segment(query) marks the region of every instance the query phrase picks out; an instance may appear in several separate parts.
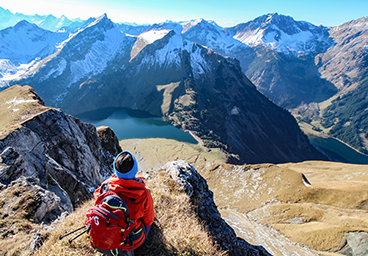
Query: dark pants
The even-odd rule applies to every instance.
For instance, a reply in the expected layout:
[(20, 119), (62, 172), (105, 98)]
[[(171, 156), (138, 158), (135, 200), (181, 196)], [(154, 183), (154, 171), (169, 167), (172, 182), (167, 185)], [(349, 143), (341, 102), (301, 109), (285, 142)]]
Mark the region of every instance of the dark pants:
[(130, 251), (122, 251), (121, 248), (120, 249), (108, 250), (104, 250), (98, 249), (96, 250), (102, 253), (107, 256), (134, 256), (134, 250)]

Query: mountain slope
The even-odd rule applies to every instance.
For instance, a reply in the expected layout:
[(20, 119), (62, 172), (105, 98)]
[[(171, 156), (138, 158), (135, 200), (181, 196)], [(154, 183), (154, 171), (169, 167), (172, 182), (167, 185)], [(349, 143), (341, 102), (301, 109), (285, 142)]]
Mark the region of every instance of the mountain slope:
[[(0, 107), (1, 111), (0, 134), (0, 237), (0, 250), (2, 255), (20, 255), (19, 249), (30, 245), (34, 233), (41, 228), (41, 223), (50, 223), (58, 218), (71, 212), (84, 201), (91, 198), (90, 192), (99, 186), (104, 176), (111, 174), (110, 166), (111, 162), (111, 156), (119, 153), (113, 150), (109, 152), (105, 150), (104, 143), (100, 141), (95, 127), (89, 124), (83, 123), (78, 119), (66, 114), (61, 110), (44, 106), (43, 100), (28, 86), (13, 86), (0, 93)], [(111, 139), (110, 143), (118, 145), (117, 137)]]
[(367, 127), (367, 102), (368, 86), (366, 77), (368, 73), (368, 51), (366, 38), (368, 34), (367, 18), (361, 18), (331, 29), (330, 33), (335, 43), (327, 51), (316, 56), (315, 62), (324, 78), (334, 84), (339, 91), (336, 95), (327, 101), (317, 105), (313, 104), (304, 106), (293, 111), (301, 120), (308, 121), (318, 130), (341, 140), (363, 153), (368, 154), (368, 137), (366, 133)]
[[(158, 116), (162, 116), (169, 122), (186, 130), (192, 131), (203, 140), (208, 147), (219, 147), (240, 157), (237, 161), (253, 163), (260, 162), (284, 162), (311, 159), (321, 159), (322, 157), (309, 143), (306, 137), (300, 131), (295, 121), (291, 115), (273, 104), (256, 90), (253, 84), (244, 76), (237, 61), (230, 58), (225, 58), (197, 44), (184, 39), (181, 35), (171, 30), (147, 31), (136, 38), (123, 36), (109, 19), (104, 16), (94, 21), (90, 26), (66, 43), (58, 55), (44, 65), (38, 72), (28, 79), (20, 82), (24, 84), (32, 84), (37, 92), (44, 98), (46, 103), (59, 107), (72, 114), (77, 114), (105, 107), (124, 107), (142, 110)], [(114, 45), (109, 39), (109, 35), (114, 35)], [(104, 56), (100, 55), (102, 49), (106, 50)]]
[(350, 86), (354, 86), (355, 79), (361, 77), (360, 73), (364, 67), (364, 63), (368, 45), (366, 38), (368, 35), (368, 25), (367, 27), (368, 17), (365, 17), (360, 19), (351, 21), (331, 29), (330, 31), (330, 35), (334, 42), (334, 45), (330, 47), (327, 51), (320, 54), (316, 57), (316, 63), (323, 77), (330, 81), (341, 91), (347, 90)]
[(262, 16), (252, 21), (225, 29), (212, 22), (201, 19), (185, 22), (179, 24), (165, 23), (153, 25), (146, 30), (174, 29), (176, 33), (181, 33), (184, 38), (212, 49), (222, 55), (238, 58), (243, 71), (257, 87), (260, 91), (280, 106), (288, 108), (297, 106), (302, 103), (319, 102), (329, 98), (337, 92), (336, 88), (329, 82), (322, 78), (314, 62), (314, 56), (324, 51), (333, 43), (328, 34), (328, 29), (322, 26), (317, 27), (307, 22), (294, 20), (290, 17), (275, 13)]
[(225, 32), (222, 28), (213, 22), (209, 22), (202, 19), (197, 20), (182, 24), (183, 28), (181, 32), (184, 38), (197, 43), (208, 47), (214, 50), (220, 54), (224, 56), (229, 56), (236, 57), (230, 54), (235, 51), (239, 48), (244, 51), (248, 47), (244, 44)]
[(249, 58), (247, 61), (241, 60), (243, 71), (257, 87), (260, 91), (278, 105), (287, 108), (296, 107), (302, 103), (319, 102), (329, 98), (337, 92), (336, 88), (330, 83), (321, 77), (314, 63), (314, 56), (321, 52), (323, 52), (333, 43), (328, 34), (328, 29), (322, 26), (317, 27), (308, 22), (300, 21), (296, 21), (290, 17), (275, 13), (262, 16), (252, 21), (227, 29), (228, 33), (232, 35), (237, 39), (251, 47), (253, 51), (253, 54), (248, 54)]
[(132, 45), (132, 40), (124, 34), (104, 15), (92, 20), (87, 24), (80, 31), (69, 38), (60, 49), (58, 53), (47, 60), (47, 64), (42, 66), (34, 75), (23, 83), (28, 83), (33, 84), (38, 93), (40, 93), (47, 103), (57, 107), (59, 103), (70, 89), (71, 85), (75, 85), (81, 79), (85, 79), (89, 76), (93, 76), (100, 73), (105, 70), (108, 63), (122, 52), (123, 54), (127, 51), (124, 50), (125, 44)]
[(58, 51), (62, 44), (62, 42), (68, 39), (69, 35), (68, 33), (61, 33), (52, 32), (41, 28), (24, 20), (14, 26), (0, 31), (0, 87), (4, 87), (8, 86), (10, 82), (16, 80), (25, 75), (34, 72), (42, 60)]
[[(45, 106), (43, 101), (30, 86), (13, 86), (0, 93), (0, 108), (2, 116), (0, 127), (0, 253), (7, 256), (24, 255), (90, 255), (95, 253), (86, 235), (71, 244), (59, 239), (65, 232), (83, 225), (86, 210), (92, 206), (91, 193), (112, 173), (111, 166), (113, 159), (121, 150), (114, 132), (106, 126), (97, 128), (59, 110)], [(147, 184), (155, 201), (155, 209), (156, 217), (145, 245), (136, 251), (136, 255), (183, 255), (188, 253), (198, 255), (269, 255), (261, 246), (256, 248), (237, 236), (234, 231), (222, 218), (213, 200), (213, 194), (208, 188), (207, 183), (193, 167), (182, 161), (169, 163), (159, 172), (148, 174), (144, 173), (148, 180)], [(39, 250), (45, 240), (49, 241)], [(81, 206), (75, 214), (71, 213)], [(66, 221), (65, 216), (72, 214)]]
[(66, 33), (56, 33), (42, 29), (35, 25), (24, 20), (11, 27), (0, 31), (0, 59), (8, 59), (17, 65), (31, 62), (34, 58), (44, 58), (49, 55), (50, 55), (56, 51), (58, 45), (70, 36)]
[(249, 22), (238, 25), (227, 30), (234, 36), (234, 38), (250, 46), (264, 45), (278, 52), (282, 52), (286, 54), (303, 54), (301, 55), (324, 51), (333, 43), (329, 39), (328, 28), (321, 26), (318, 27), (308, 22), (302, 21), (295, 21), (292, 17), (281, 15), (275, 13), (273, 14), (263, 15)]
[(368, 248), (366, 244), (368, 237), (367, 191), (368, 173), (367, 165), (358, 165), (326, 161), (308, 161), (297, 163), (290, 163), (275, 165), (268, 164), (246, 165), (239, 166), (221, 163), (222, 156), (216, 152), (207, 152), (196, 145), (188, 144), (171, 140), (157, 139), (131, 139), (120, 141), (121, 147), (129, 150), (139, 157), (138, 161), (145, 170), (158, 170), (162, 164), (174, 158), (182, 159), (193, 165), (206, 179), (209, 187), (214, 193), (216, 202), (222, 215), (240, 236), (250, 243), (260, 245), (273, 255), (366, 255)]

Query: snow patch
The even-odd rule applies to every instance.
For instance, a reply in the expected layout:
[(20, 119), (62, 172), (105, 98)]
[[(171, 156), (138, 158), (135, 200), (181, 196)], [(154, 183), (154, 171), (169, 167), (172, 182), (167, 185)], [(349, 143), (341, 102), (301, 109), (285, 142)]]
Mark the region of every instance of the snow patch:
[(198, 19), (196, 20), (192, 20), (188, 22), (184, 23), (182, 23), (183, 28), (182, 33), (184, 34), (186, 32), (191, 28), (197, 25), (203, 21), (203, 19)]
[(190, 58), (191, 56), (191, 64), (193, 71), (194, 76), (196, 79), (199, 78), (200, 75), (204, 75), (206, 73), (210, 71), (207, 63), (205, 59), (203, 58), (202, 53), (202, 49), (199, 47), (197, 47), (195, 51), (191, 53)]
[(156, 41), (161, 39), (165, 36), (171, 31), (166, 29), (164, 30), (158, 30), (145, 32), (139, 35), (138, 38), (143, 40), (148, 43), (146, 44), (151, 44)]
[(45, 30), (23, 21), (19, 23), (14, 27), (5, 29), (0, 35), (0, 56), (1, 59), (8, 59), (17, 64), (24, 64), (29, 62), (37, 57), (43, 58), (56, 52), (58, 43), (68, 38), (68, 33), (57, 33)]
[(37, 102), (37, 100), (25, 100), (21, 98), (22, 99), (17, 99), (17, 97), (13, 98), (15, 99), (6, 102), (6, 104), (11, 104), (15, 106), (16, 105), (22, 104), (26, 103)]
[(306, 23), (309, 29), (305, 30), (296, 25), (290, 25), (293, 27), (292, 32), (285, 31), (280, 27), (274, 24), (266, 25), (271, 21), (267, 20), (266, 22), (255, 29), (248, 29), (244, 32), (240, 32), (236, 34), (233, 38), (249, 46), (263, 45), (268, 47), (276, 51), (285, 53), (286, 54), (294, 53), (297, 54), (307, 54), (315, 50), (315, 48), (319, 42), (325, 42), (326, 38), (322, 30), (317, 30), (312, 24)]
[(298, 33), (290, 35), (286, 33), (281, 30), (274, 28), (274, 30), (265, 34), (265, 31), (263, 29), (259, 29), (238, 35), (234, 36), (234, 38), (250, 46), (260, 45), (264, 45), (276, 51), (287, 53), (294, 52), (309, 52), (314, 49), (309, 42), (312, 40), (317, 39), (313, 33), (309, 31), (301, 31)]
[(8, 86), (9, 82), (18, 80), (23, 76), (27, 75), (27, 74), (32, 72), (32, 70), (36, 67), (40, 60), (41, 59), (37, 58), (36, 59), (27, 64), (19, 64), (18, 66), (14, 64), (14, 63), (7, 59), (0, 59), (0, 87)]
[(59, 76), (65, 71), (67, 64), (66, 60), (65, 59), (61, 59), (61, 61), (59, 62), (57, 67), (50, 70), (47, 75), (41, 78), (40, 77), (40, 82), (41, 82), (47, 79), (52, 76), (53, 77), (55, 78)]
[(230, 113), (230, 115), (239, 115), (240, 111), (240, 109), (238, 107), (234, 106)]
[(182, 37), (176, 34), (171, 37), (170, 38), (168, 43), (162, 48), (158, 50), (152, 55), (148, 55), (144, 57), (141, 63), (140, 68), (147, 65), (152, 66), (157, 66), (161, 67), (165, 65), (172, 65), (172, 64), (178, 67), (180, 66), (181, 62), (180, 56), (178, 55), (179, 51), (183, 48), (183, 41)]

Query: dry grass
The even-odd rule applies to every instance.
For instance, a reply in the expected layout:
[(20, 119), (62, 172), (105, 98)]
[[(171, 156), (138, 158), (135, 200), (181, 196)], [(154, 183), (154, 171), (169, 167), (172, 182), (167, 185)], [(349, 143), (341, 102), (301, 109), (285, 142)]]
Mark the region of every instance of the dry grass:
[[(312, 249), (327, 251), (337, 251), (346, 241), (346, 232), (355, 231), (367, 231), (368, 225), (368, 166), (318, 161), (312, 161), (274, 165), (266, 164), (241, 167), (225, 164), (225, 158), (213, 151), (211, 155), (204, 154), (199, 150), (200, 146), (188, 146), (182, 143), (166, 140), (129, 140), (120, 142), (121, 148), (128, 148), (143, 160), (144, 170), (153, 169), (158, 165), (163, 165), (170, 158), (171, 160), (184, 159), (196, 167), (196, 168), (207, 181), (210, 189), (214, 192), (214, 198), (219, 209), (232, 209), (236, 212), (245, 214), (265, 225), (273, 227), (293, 241), (308, 246)], [(312, 187), (306, 187), (303, 183), (300, 172), (304, 174), (312, 185)], [(212, 162), (210, 167), (203, 167)], [(243, 231), (251, 233), (252, 229)]]
[(169, 112), (172, 101), (172, 95), (175, 90), (180, 84), (180, 82), (175, 82), (177, 83), (172, 83), (165, 85), (157, 85), (156, 87), (158, 91), (164, 90), (163, 97), (163, 102), (161, 106), (162, 115), (164, 115), (168, 113)]
[(198, 218), (189, 197), (165, 172), (159, 172), (155, 174), (155, 177), (148, 184), (149, 189), (151, 190), (155, 205), (156, 219), (164, 237), (166, 246), (173, 252), (178, 255), (223, 255), (223, 252), (219, 251), (217, 247), (213, 245), (213, 241), (209, 235), (205, 230), (204, 225)]
[[(188, 196), (176, 186), (170, 177), (165, 172), (157, 172), (155, 176), (147, 181), (147, 186), (151, 191), (154, 201), (156, 218), (151, 230), (148, 238), (144, 244), (135, 251), (135, 255), (187, 255), (225, 255), (213, 243), (213, 241), (206, 231), (204, 225), (198, 219)], [(85, 212), (92, 206), (93, 201), (89, 201), (82, 206), (69, 216), (60, 224), (56, 226), (45, 243), (35, 255), (102, 255), (93, 251), (85, 234), (81, 237), (69, 244), (67, 237), (60, 241), (58, 237), (83, 225), (84, 217)]]
[(0, 93), (0, 138), (4, 137), (10, 132), (18, 129), (21, 124), (26, 121), (33, 117), (50, 109), (50, 108), (44, 106), (39, 104), (37, 99), (35, 98), (35, 94), (32, 88), (28, 86), (23, 86), (15, 85), (1, 92)]
[(37, 190), (26, 186), (22, 186), (19, 184), (10, 186), (0, 191), (0, 255), (19, 255), (25, 253), (25, 255), (30, 254), (29, 250), (33, 235), (32, 230), (40, 229), (41, 225), (35, 224), (31, 218), (39, 203), (37, 199)]
[[(243, 168), (226, 165), (215, 165), (211, 168), (203, 169), (202, 174), (207, 180), (210, 188), (214, 193), (215, 201), (220, 208), (227, 209), (234, 209), (266, 225), (274, 228), (294, 242), (305, 245), (316, 250), (337, 252), (346, 242), (346, 233), (356, 231), (368, 232), (368, 166), (315, 161), (293, 164), (288, 164), (269, 166), (248, 166)], [(308, 187), (303, 184), (301, 173), (303, 172), (313, 187)]]
[(178, 160), (184, 160), (194, 166), (203, 165), (209, 162), (214, 163), (225, 163), (227, 158), (225, 154), (218, 149), (214, 149), (209, 152), (207, 152), (205, 148), (199, 144), (191, 144), (168, 139), (155, 139), (135, 139), (123, 140), (119, 142), (120, 146), (125, 150), (127, 150), (135, 154), (140, 164), (140, 168), (146, 171), (159, 169), (168, 162)]
[(67, 240), (76, 236), (73, 234), (59, 241), (59, 236), (63, 235), (84, 225), (85, 215), (86, 211), (93, 206), (93, 200), (87, 202), (77, 209), (74, 213), (69, 216), (62, 222), (54, 227), (50, 233), (48, 239), (44, 243), (40, 250), (35, 253), (35, 255), (58, 255), (62, 256), (73, 255), (102, 255), (98, 253), (94, 253), (93, 247), (90, 246), (87, 235), (83, 235), (79, 238), (70, 243)]

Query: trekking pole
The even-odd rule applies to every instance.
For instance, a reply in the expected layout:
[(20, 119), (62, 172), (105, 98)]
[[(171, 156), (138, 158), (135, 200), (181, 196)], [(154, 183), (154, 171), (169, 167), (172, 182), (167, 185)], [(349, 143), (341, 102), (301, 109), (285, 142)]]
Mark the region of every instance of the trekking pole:
[(71, 243), (71, 242), (79, 237), (88, 231), (88, 230), (89, 229), (85, 230), (81, 233), (75, 237), (71, 239), (68, 240), (69, 243)]
[[(72, 234), (82, 229), (88, 227), (85, 225), (81, 227), (76, 229), (77, 230), (74, 230), (62, 236), (60, 234), (59, 239), (59, 240), (63, 239), (63, 238)], [(86, 231), (82, 233), (82, 234), (86, 232), (87, 230)]]

